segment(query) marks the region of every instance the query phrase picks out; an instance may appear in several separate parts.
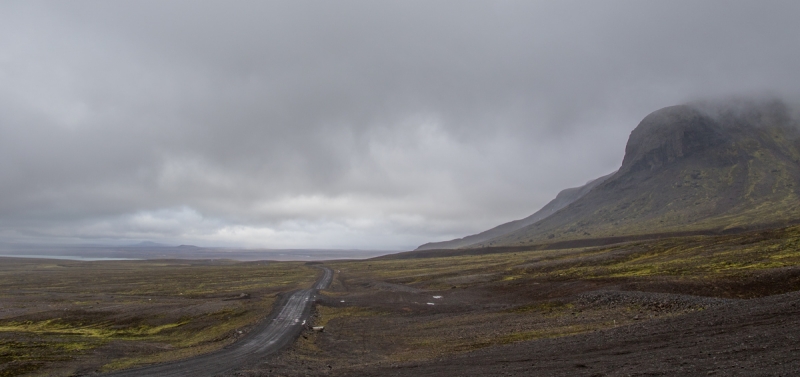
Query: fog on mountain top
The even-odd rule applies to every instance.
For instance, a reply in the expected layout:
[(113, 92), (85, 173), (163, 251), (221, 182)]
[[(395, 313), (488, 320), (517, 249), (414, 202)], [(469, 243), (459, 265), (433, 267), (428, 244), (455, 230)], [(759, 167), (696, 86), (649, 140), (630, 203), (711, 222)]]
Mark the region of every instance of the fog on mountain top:
[(0, 221), (0, 239), (4, 242), (114, 242), (147, 240), (215, 246), (402, 249), (428, 242), (462, 237), (535, 212), (562, 190), (612, 172), (620, 165), (629, 132), (650, 112), (673, 104), (758, 95), (796, 100), (800, 86), (798, 38), (800, 25), (793, 19), (800, 9), (796, 2), (733, 3), (720, 1), (614, 2), (284, 2), (136, 2), (7, 2), (0, 5)]

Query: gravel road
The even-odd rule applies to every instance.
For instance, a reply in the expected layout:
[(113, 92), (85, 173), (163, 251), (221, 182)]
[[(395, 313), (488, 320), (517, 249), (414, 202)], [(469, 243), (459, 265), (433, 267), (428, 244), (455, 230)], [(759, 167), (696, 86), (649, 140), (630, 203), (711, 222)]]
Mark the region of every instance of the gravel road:
[(305, 321), (309, 316), (313, 299), (319, 289), (327, 288), (333, 279), (333, 271), (326, 267), (320, 267), (324, 273), (311, 289), (306, 289), (293, 292), (288, 298), (275, 304), (283, 306), (279, 311), (273, 310), (277, 315), (263, 321), (243, 339), (227, 347), (213, 353), (201, 355), (180, 361), (121, 371), (102, 375), (112, 377), (157, 376), (161, 377), (204, 376), (213, 376), (234, 370), (249, 363), (255, 362), (264, 357), (278, 351), (295, 339)]

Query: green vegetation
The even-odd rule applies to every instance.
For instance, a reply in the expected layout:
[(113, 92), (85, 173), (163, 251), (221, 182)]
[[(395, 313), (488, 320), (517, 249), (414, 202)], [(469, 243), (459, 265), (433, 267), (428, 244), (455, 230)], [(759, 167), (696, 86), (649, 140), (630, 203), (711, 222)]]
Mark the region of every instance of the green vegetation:
[(545, 301), (543, 302), (539, 302), (532, 304), (519, 306), (506, 310), (507, 313), (530, 313), (553, 314), (551, 313), (561, 314), (563, 310), (567, 310), (572, 309), (575, 305), (557, 301)]
[(338, 262), (333, 265), (344, 272), (361, 277), (427, 289), (444, 289), (477, 285), (491, 282), (496, 285), (509, 284), (528, 284), (537, 280), (588, 280), (629, 279), (656, 277), (671, 279), (697, 279), (709, 282), (746, 276), (758, 272), (800, 265), (800, 227), (795, 226), (781, 229), (722, 236), (698, 236), (634, 242), (609, 247), (524, 251), (508, 253), (433, 258), (372, 260), (368, 263), (354, 262)]
[(325, 306), (320, 306), (318, 309), (320, 320), (315, 322), (315, 326), (325, 326), (329, 321), (342, 318), (367, 317), (387, 314), (378, 311), (357, 307), (332, 308)]
[(584, 279), (661, 276), (668, 277), (689, 277), (708, 280), (729, 277), (739, 277), (749, 272), (767, 270), (800, 265), (800, 227), (793, 227), (785, 229), (728, 236), (682, 238), (635, 243), (592, 251), (584, 254), (570, 255), (560, 259), (565, 263), (561, 268), (551, 271), (541, 268), (532, 267), (522, 269), (527, 276), (573, 279)]
[(747, 298), (776, 294), (800, 289), (800, 225), (786, 228), (720, 236), (696, 236), (632, 242), (603, 247), (519, 251), (490, 254), (408, 259), (388, 257), (364, 261), (338, 261), (327, 264), (339, 272), (330, 290), (325, 292), (330, 301), (318, 305), (315, 323), (327, 326), (324, 333), (312, 333), (300, 339), (292, 351), (296, 360), (341, 368), (431, 359), (493, 346), (535, 339), (562, 337), (703, 310), (718, 299), (698, 297)]
[(109, 338), (124, 339), (134, 339), (144, 337), (151, 337), (159, 334), (163, 331), (187, 324), (189, 320), (157, 326), (140, 325), (136, 327), (121, 329), (115, 329), (107, 328), (108, 324), (103, 324), (75, 325), (61, 322), (57, 320), (46, 320), (38, 322), (29, 321), (17, 323), (11, 321), (0, 326), (0, 332), (20, 332), (51, 335), (73, 335), (88, 338), (96, 338), (105, 339)]
[(214, 350), (230, 343), (271, 310), (276, 294), (310, 286), (319, 272), (300, 263), (155, 261), (87, 262), (14, 259), (6, 259), (0, 267), (0, 294), (6, 314), (0, 320), (0, 376), (14, 376), (36, 371), (45, 371), (49, 375), (70, 375), (91, 364), (95, 369), (110, 370), (147, 363), (172, 360)]
[[(787, 122), (785, 114), (744, 119), (732, 114), (712, 131), (691, 106), (678, 106), (657, 111), (646, 118), (631, 134), (623, 164), (615, 175), (564, 209), (533, 225), (469, 246), (473, 247), (530, 245), (601, 238), (701, 232), (711, 233), (734, 229), (752, 229), (756, 226), (775, 227), (797, 224), (800, 208), (800, 147), (796, 125)], [(766, 115), (771, 109), (758, 109)], [(676, 116), (684, 119), (676, 122)]]

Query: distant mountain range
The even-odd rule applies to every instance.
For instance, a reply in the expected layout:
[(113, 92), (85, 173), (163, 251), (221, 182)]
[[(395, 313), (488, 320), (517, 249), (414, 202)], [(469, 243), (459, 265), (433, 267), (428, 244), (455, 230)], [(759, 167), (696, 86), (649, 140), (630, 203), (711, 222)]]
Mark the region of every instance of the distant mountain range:
[(171, 247), (171, 245), (163, 244), (150, 241), (145, 241), (134, 244), (127, 246), (130, 247), (139, 247), (143, 248), (152, 247)]
[(800, 125), (792, 108), (779, 100), (741, 102), (687, 104), (660, 109), (645, 117), (629, 136), (622, 165), (617, 172), (590, 182), (585, 186), (562, 191), (556, 199), (528, 218), (504, 224), (482, 233), (456, 240), (422, 245), (417, 250), (530, 245), (612, 237), (640, 237), (697, 232), (731, 232), (759, 227), (779, 226), (800, 221)]

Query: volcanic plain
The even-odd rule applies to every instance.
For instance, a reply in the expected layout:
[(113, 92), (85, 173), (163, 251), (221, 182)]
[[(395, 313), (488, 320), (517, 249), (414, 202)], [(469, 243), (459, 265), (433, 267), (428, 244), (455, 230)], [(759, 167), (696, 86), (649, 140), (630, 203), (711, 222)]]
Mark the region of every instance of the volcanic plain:
[[(727, 235), (704, 235), (629, 241), (600, 247), (549, 249), (476, 249), (467, 254), (404, 253), (366, 260), (325, 262), (335, 272), (334, 283), (321, 293), (313, 309), (311, 326), (324, 326), (324, 331), (305, 330), (287, 350), (229, 374), (237, 376), (365, 375), (575, 375), (598, 376), (653, 375), (796, 375), (800, 370), (796, 356), (800, 320), (800, 226)], [(2, 293), (0, 328), (1, 376), (85, 375), (180, 359), (216, 350), (236, 341), (268, 313), (279, 294), (312, 285), (320, 270), (299, 262), (169, 261), (83, 262), (8, 258), (0, 266)]]
[(328, 263), (337, 273), (334, 283), (317, 305), (313, 325), (326, 326), (323, 332), (306, 331), (289, 350), (254, 369), (238, 372), (238, 376), (363, 375), (433, 376), (438, 375), (600, 376), (691, 375), (798, 375), (800, 368), (796, 355), (800, 333), (800, 273), (800, 226), (730, 235), (680, 237), (622, 243), (603, 247), (552, 250), (495, 252), (486, 248), (485, 254), (407, 259), (403, 254), (364, 261)]
[(2, 258), (0, 265), (0, 376), (64, 376), (93, 374), (153, 363), (181, 359), (219, 349), (241, 338), (262, 318), (269, 314), (278, 295), (295, 289), (308, 288), (316, 279), (320, 271), (300, 263), (165, 260), (157, 261), (109, 261), (87, 262), (36, 259)]

